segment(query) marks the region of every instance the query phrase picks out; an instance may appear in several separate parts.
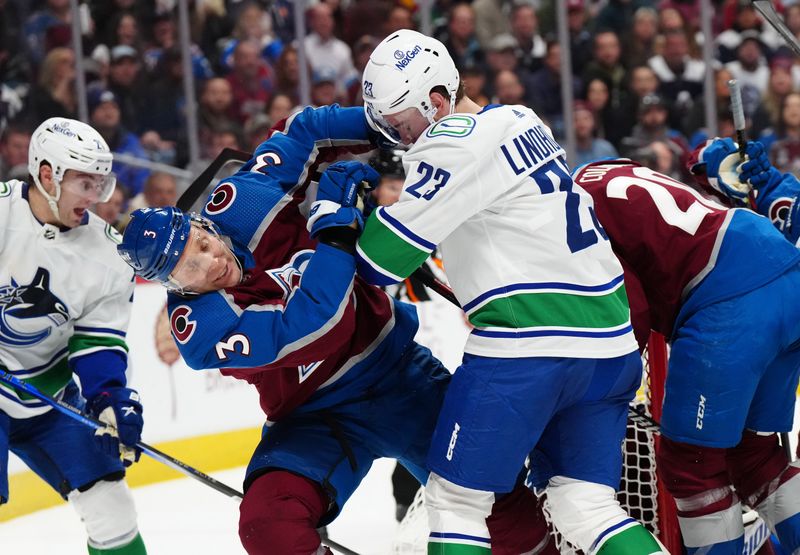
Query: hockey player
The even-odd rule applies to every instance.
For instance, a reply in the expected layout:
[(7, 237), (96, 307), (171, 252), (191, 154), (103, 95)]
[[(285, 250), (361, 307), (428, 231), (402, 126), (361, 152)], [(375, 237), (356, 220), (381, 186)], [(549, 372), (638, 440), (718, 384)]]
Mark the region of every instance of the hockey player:
[[(425, 456), (450, 373), (427, 351), (412, 340), (418, 324), (414, 307), (393, 301), (387, 294), (355, 277), (354, 247), (362, 222), (355, 206), (359, 184), (378, 178), (373, 169), (356, 162), (339, 162), (329, 167), (321, 178), (316, 200), (310, 207), (306, 197), (308, 181), (320, 161), (332, 159), (352, 149), (371, 149), (363, 109), (330, 107), (300, 111), (272, 133), (240, 171), (217, 186), (207, 200), (201, 216), (184, 214), (175, 208), (135, 210), (118, 250), (141, 277), (161, 282), (169, 289), (168, 306), (173, 334), (188, 365), (194, 369), (221, 368), (223, 373), (248, 381), (258, 389), (267, 424), (247, 470), (239, 527), (240, 539), (249, 554), (296, 555), (326, 553), (316, 529), (334, 520), (378, 456), (398, 458), (420, 481), (426, 480)], [(497, 505), (489, 527), (498, 539), (499, 552), (511, 555), (543, 548), (550, 540), (543, 526), (520, 525), (532, 514), (529, 494), (521, 486)]]
[[(745, 209), (730, 209), (667, 176), (625, 159), (593, 162), (575, 171), (574, 181), (594, 197), (596, 213), (624, 267), (634, 314), (644, 315), (635, 325), (646, 334), (651, 328), (668, 337), (671, 347), (662, 420), (662, 442), (657, 454), (659, 474), (676, 501), (683, 540), (689, 554), (740, 555), (744, 547), (741, 501), (756, 509), (777, 535), (788, 554), (800, 551), (800, 467), (790, 464), (774, 433), (791, 430), (800, 359), (800, 320), (796, 317), (800, 306), (800, 253), (763, 218)], [(708, 174), (710, 185), (720, 192), (729, 188), (719, 174), (720, 161), (729, 156), (739, 157), (735, 146), (729, 139), (702, 150), (692, 172)]]
[[(96, 432), (39, 401), (0, 384), (0, 504), (8, 500), (8, 450), (13, 452), (72, 505), (86, 526), (89, 554), (141, 555), (147, 552), (138, 530), (133, 498), (123, 479), (124, 468), (139, 458), (134, 445), (140, 438), (143, 424), (142, 409), (137, 392), (126, 386), (127, 348), (125, 341), (133, 290), (133, 272), (114, 254), (120, 238), (116, 231), (88, 210), (92, 204), (109, 199), (116, 183), (111, 173), (112, 155), (104, 139), (92, 128), (79, 121), (52, 117), (37, 127), (30, 142), (28, 167), (32, 182), (10, 181), (0, 185), (0, 366), (47, 393), (85, 410), (109, 426)], [(80, 379), (80, 392), (72, 374)]]
[(455, 66), (442, 43), (413, 31), (401, 30), (389, 36), (374, 49), (363, 75), (365, 107), (370, 123), (390, 140), (413, 145), (404, 157), (407, 179), (399, 203), (377, 209), (369, 218), (357, 248), (360, 274), (376, 285), (402, 281), (439, 245), (449, 280), (473, 327), (463, 360), (446, 395), (427, 460), (431, 473), (425, 495), (430, 524), (429, 553), (488, 553), (494, 549), (485, 522), (496, 494), (512, 490), (518, 469), (534, 446), (538, 482), (547, 486), (549, 510), (557, 529), (572, 543), (587, 553), (659, 554), (662, 550), (650, 533), (626, 514), (615, 498), (622, 467), (620, 444), (624, 437), (627, 405), (639, 385), (641, 366), (632, 330), (621, 268), (592, 212), (591, 198), (573, 184), (564, 161), (565, 154), (538, 116), (524, 106), (479, 106), (464, 95)]

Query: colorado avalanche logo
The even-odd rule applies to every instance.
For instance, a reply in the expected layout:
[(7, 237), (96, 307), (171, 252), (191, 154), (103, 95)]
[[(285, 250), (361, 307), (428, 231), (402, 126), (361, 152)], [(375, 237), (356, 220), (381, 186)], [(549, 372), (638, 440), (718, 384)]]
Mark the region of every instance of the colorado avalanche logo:
[(16, 347), (25, 347), (35, 345), (50, 336), (53, 327), (63, 325), (70, 319), (66, 305), (49, 290), (49, 271), (39, 266), (34, 277), (29, 285), (19, 285), (12, 277), (10, 285), (0, 287), (0, 343)]
[(173, 335), (178, 342), (182, 344), (186, 344), (192, 336), (197, 326), (195, 320), (190, 320), (189, 317), (192, 311), (187, 305), (180, 305), (172, 311), (170, 318), (170, 322)]
[(233, 203), (236, 197), (237, 192), (235, 187), (232, 183), (226, 182), (216, 187), (212, 194), (210, 199), (205, 206), (205, 211), (210, 215), (216, 215), (221, 213), (228, 209)]
[(769, 218), (772, 222), (782, 232), (789, 217), (790, 211), (792, 207), (792, 199), (785, 197), (776, 199), (770, 206), (768, 212)]
[(314, 251), (308, 250), (302, 250), (293, 255), (289, 263), (279, 268), (267, 270), (266, 272), (284, 291), (283, 298), (287, 299), (294, 289), (298, 287), (304, 270)]

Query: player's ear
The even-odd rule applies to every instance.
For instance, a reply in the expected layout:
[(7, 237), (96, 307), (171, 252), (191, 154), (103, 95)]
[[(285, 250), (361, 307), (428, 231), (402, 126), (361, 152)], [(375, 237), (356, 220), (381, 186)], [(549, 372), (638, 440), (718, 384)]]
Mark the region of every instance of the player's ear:
[(48, 193), (53, 194), (55, 189), (55, 185), (53, 181), (53, 172), (51, 166), (47, 163), (41, 163), (39, 170), (39, 176), (40, 182), (45, 189)]
[(449, 105), (450, 99), (434, 89), (429, 95), (430, 100), (432, 104), (437, 110), (435, 117), (436, 121), (440, 118), (450, 114), (450, 107)]

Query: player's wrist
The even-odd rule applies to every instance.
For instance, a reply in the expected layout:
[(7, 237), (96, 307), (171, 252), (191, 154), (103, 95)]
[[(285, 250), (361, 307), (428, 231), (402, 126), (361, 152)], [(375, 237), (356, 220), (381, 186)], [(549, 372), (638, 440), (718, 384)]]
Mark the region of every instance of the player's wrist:
[(319, 233), (318, 238), (319, 242), (330, 246), (351, 254), (355, 254), (355, 246), (359, 236), (359, 229), (352, 224), (350, 226), (342, 227), (344, 226), (329, 227), (324, 229)]

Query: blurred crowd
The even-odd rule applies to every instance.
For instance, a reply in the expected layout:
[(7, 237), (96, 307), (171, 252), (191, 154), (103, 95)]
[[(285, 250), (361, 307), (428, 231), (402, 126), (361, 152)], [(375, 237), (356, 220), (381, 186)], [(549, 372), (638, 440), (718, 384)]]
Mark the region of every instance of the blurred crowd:
[[(596, 157), (624, 155), (680, 178), (688, 151), (709, 137), (705, 125), (704, 78), (713, 71), (720, 136), (734, 134), (727, 81), (735, 77), (741, 84), (749, 137), (764, 141), (776, 166), (783, 171), (800, 170), (800, 66), (782, 40), (746, 0), (712, 0), (714, 65), (707, 67), (701, 56), (700, 7), (696, 0), (567, 0), (575, 121), (564, 122), (561, 98), (561, 46), (556, 39), (556, 0), (437, 0), (432, 7), (433, 34), (446, 45), (461, 71), (468, 95), (480, 103), (524, 104), (536, 111), (562, 140), (566, 125), (573, 124), (578, 146), (573, 166)], [(26, 178), (29, 134), (38, 123), (51, 116), (77, 117), (76, 62), (71, 35), (73, 18), (79, 18), (90, 123), (105, 137), (113, 151), (185, 169), (188, 163), (185, 103), (176, 0), (88, 0), (73, 14), (68, 0), (0, 0), (0, 178)], [(226, 146), (250, 151), (263, 140), (267, 130), (298, 107), (300, 74), (293, 18), (296, 4), (289, 0), (194, 0), (190, 2), (191, 68), (196, 82), (202, 166)], [(304, 40), (312, 104), (361, 104), (360, 74), (375, 44), (400, 28), (420, 28), (420, 7), (412, 0), (324, 0), (309, 3), (304, 15), (308, 33)], [(115, 163), (120, 191), (97, 212), (114, 223), (130, 208), (174, 203), (179, 188), (173, 175)], [(793, 33), (800, 35), (800, 1), (775, 2)]]

